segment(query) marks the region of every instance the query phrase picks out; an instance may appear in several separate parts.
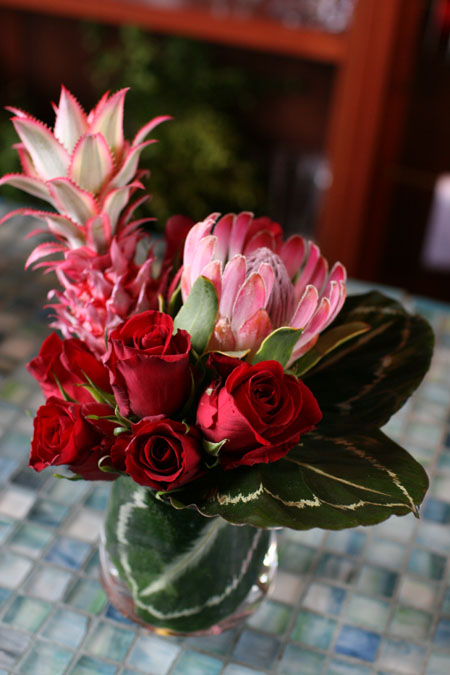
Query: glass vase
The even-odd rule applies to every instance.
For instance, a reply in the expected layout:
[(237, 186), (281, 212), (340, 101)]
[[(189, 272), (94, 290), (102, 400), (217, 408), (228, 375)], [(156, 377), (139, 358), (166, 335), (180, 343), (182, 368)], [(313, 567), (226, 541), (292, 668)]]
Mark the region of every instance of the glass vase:
[(177, 510), (155, 498), (154, 491), (136, 484), (129, 477), (121, 477), (113, 483), (100, 546), (100, 561), (102, 581), (111, 603), (127, 617), (159, 633), (196, 635), (215, 634), (231, 627), (254, 611), (267, 593), (275, 572), (277, 563), (275, 533), (250, 526), (234, 526), (219, 518), (206, 518), (193, 509)]

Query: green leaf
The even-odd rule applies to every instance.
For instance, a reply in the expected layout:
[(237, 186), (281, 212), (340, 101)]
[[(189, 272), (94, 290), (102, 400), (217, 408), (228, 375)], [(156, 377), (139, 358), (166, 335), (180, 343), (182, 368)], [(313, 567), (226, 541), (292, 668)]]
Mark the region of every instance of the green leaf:
[(80, 480), (84, 480), (82, 476), (79, 474), (75, 474), (71, 476), (68, 476), (56, 473), (53, 473), (53, 477), (60, 479), (69, 480), (67, 481), (75, 482)]
[(297, 377), (301, 377), (312, 368), (325, 356), (349, 340), (370, 330), (370, 326), (366, 323), (360, 322), (354, 322), (333, 328), (320, 335), (316, 345), (293, 364), (290, 368)]
[(190, 334), (192, 347), (200, 356), (206, 348), (213, 330), (217, 316), (218, 306), (218, 300), (215, 288), (211, 281), (203, 277), (198, 277), (195, 282), (186, 301), (179, 311), (174, 320), (174, 326), (176, 330), (181, 329), (185, 330)]
[(168, 303), (168, 312), (171, 317), (175, 316), (182, 304), (181, 287), (180, 283), (171, 296)]
[(203, 448), (209, 455), (216, 456), (219, 454), (220, 450), (227, 441), (229, 439), (224, 439), (219, 442), (210, 442), (203, 438), (202, 444)]
[(213, 469), (207, 476), (178, 491), (172, 505), (178, 508), (193, 505), (205, 516), (220, 516), (231, 523), (240, 524), (245, 523), (260, 527), (287, 527), (300, 530), (316, 527), (327, 529), (338, 529), (378, 523), (393, 514), (404, 515), (410, 512), (417, 514), (417, 506), (422, 500), (429, 483), (425, 471), (406, 451), (378, 430), (369, 434), (365, 432), (341, 435), (316, 432), (305, 435), (301, 444), (275, 463), (263, 464), (226, 471)]
[(252, 364), (267, 360), (278, 360), (285, 369), (294, 348), (303, 330), (286, 327), (280, 327), (265, 338), (252, 360)]
[[(322, 425), (328, 427), (351, 428), (382, 427), (404, 403), (421, 382), (429, 367), (433, 348), (433, 333), (427, 322), (422, 317), (410, 315), (399, 303), (376, 292), (349, 297), (329, 331), (353, 322), (363, 322), (370, 325), (369, 331), (359, 335), (328, 354), (302, 378), (316, 397), (323, 414)], [(322, 335), (327, 336), (328, 330)]]

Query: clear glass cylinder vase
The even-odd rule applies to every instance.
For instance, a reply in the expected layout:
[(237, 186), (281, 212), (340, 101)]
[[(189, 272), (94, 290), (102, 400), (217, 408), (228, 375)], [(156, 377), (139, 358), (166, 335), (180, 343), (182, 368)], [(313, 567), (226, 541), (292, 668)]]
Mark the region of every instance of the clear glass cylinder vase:
[(102, 581), (111, 603), (125, 615), (155, 631), (166, 634), (186, 634), (195, 635), (216, 634), (234, 625), (254, 611), (267, 593), (275, 573), (277, 562), (275, 533), (250, 526), (234, 526), (219, 518), (205, 518), (193, 509), (178, 510), (156, 499), (153, 490), (137, 485), (129, 477), (121, 477), (113, 483), (100, 546), (100, 561)]

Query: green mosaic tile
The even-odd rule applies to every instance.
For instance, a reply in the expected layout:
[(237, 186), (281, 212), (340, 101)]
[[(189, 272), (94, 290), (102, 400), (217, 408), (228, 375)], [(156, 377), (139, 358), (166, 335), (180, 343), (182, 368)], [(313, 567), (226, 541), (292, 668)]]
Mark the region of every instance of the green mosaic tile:
[(9, 626), (0, 626), (0, 667), (11, 668), (15, 665), (28, 648), (31, 642), (31, 638), (24, 633), (10, 628)]
[(441, 610), (443, 614), (450, 614), (450, 587), (447, 587), (446, 591), (445, 592)]
[(65, 671), (72, 658), (72, 652), (56, 646), (38, 641), (33, 646), (26, 658), (22, 663), (18, 671), (22, 675), (58, 675), (62, 675)]
[(16, 523), (14, 519), (4, 515), (0, 514), (0, 544), (6, 541), (6, 540), (14, 528)]
[(446, 562), (446, 557), (427, 551), (418, 549), (414, 549), (411, 553), (408, 565), (408, 570), (413, 573), (430, 579), (439, 580), (443, 578)]
[(71, 675), (114, 675), (118, 672), (118, 668), (111, 664), (83, 655), (77, 661), (71, 671)]
[(86, 493), (90, 487), (88, 482), (81, 481), (71, 482), (70, 485), (70, 489), (68, 489), (66, 480), (53, 480), (49, 485), (46, 494), (48, 498), (66, 506), (70, 506), (78, 502)]
[(404, 603), (410, 605), (426, 610), (432, 609), (437, 599), (438, 589), (436, 584), (431, 581), (415, 578), (405, 574), (401, 579), (399, 585), (399, 600)]
[(432, 619), (432, 615), (426, 612), (406, 606), (400, 605), (395, 608), (393, 618), (390, 627), (390, 631), (392, 634), (413, 639), (426, 639), (429, 635)]
[(208, 655), (192, 651), (185, 651), (183, 653), (173, 669), (171, 675), (219, 675), (222, 669), (223, 662)]
[(365, 556), (367, 561), (370, 563), (387, 567), (397, 570), (402, 566), (406, 553), (405, 547), (401, 544), (387, 539), (376, 537), (369, 544), (366, 549)]
[(32, 561), (24, 557), (6, 550), (0, 551), (0, 581), (3, 586), (10, 588), (15, 588), (19, 587), (32, 569)]
[(244, 629), (240, 635), (233, 653), (233, 658), (257, 669), (262, 668), (269, 670), (272, 668), (277, 658), (280, 648), (280, 642), (272, 637), (246, 629)]
[(435, 552), (444, 554), (447, 557), (450, 553), (450, 530), (449, 523), (441, 524), (423, 520), (419, 525), (416, 541), (417, 545), (430, 549)]
[(145, 673), (164, 675), (167, 673), (174, 662), (180, 650), (179, 646), (169, 641), (154, 635), (144, 635), (139, 637), (130, 654), (127, 660), (127, 665), (134, 667)]
[(412, 514), (400, 517), (392, 516), (385, 521), (377, 525), (372, 528), (374, 532), (381, 536), (390, 538), (397, 542), (407, 543), (413, 535), (417, 524), (417, 521)]
[(398, 578), (397, 574), (388, 570), (378, 567), (367, 565), (363, 565), (357, 583), (357, 588), (371, 594), (377, 594), (389, 597), (393, 595)]
[(363, 550), (367, 536), (365, 533), (357, 530), (349, 530), (345, 531), (329, 532), (325, 542), (325, 547), (335, 552), (358, 556)]
[(419, 645), (403, 640), (396, 640), (391, 638), (384, 641), (380, 651), (379, 662), (380, 666), (406, 675), (421, 675), (423, 672), (426, 653), (426, 649)]
[(38, 558), (41, 553), (49, 543), (53, 536), (52, 532), (41, 527), (35, 524), (23, 523), (13, 535), (9, 543), (11, 547), (15, 550), (33, 558)]
[(356, 567), (354, 561), (341, 556), (329, 553), (324, 553), (320, 556), (316, 571), (318, 575), (347, 583), (351, 583), (354, 579), (356, 575)]
[(64, 609), (56, 609), (54, 613), (46, 624), (40, 635), (53, 641), (74, 649), (79, 646), (87, 631), (89, 623), (87, 618), (81, 614)]
[(292, 608), (279, 602), (268, 600), (261, 605), (261, 606), (250, 618), (247, 622), (250, 627), (278, 635), (283, 635), (290, 621), (292, 614)]
[(105, 622), (100, 622), (95, 628), (94, 632), (90, 635), (85, 647), (86, 652), (95, 656), (107, 658), (111, 660), (120, 662), (124, 660), (135, 637), (135, 632), (131, 630), (127, 630), (122, 626), (115, 626)]
[(278, 557), (280, 569), (292, 572), (298, 574), (307, 572), (311, 569), (315, 554), (315, 550), (302, 544), (287, 540), (281, 543), (278, 549)]
[(53, 601), (59, 600), (63, 595), (72, 578), (73, 578), (71, 573), (48, 566), (35, 569), (25, 586), (26, 592), (34, 596), (40, 597), (46, 600)]
[(78, 609), (94, 614), (99, 614), (103, 609), (107, 601), (106, 595), (99, 581), (91, 579), (84, 579), (80, 578), (71, 590), (67, 594), (65, 598), (65, 602)]
[(282, 656), (278, 669), (279, 675), (318, 675), (322, 670), (326, 656), (308, 649), (302, 648), (292, 644), (288, 644)]
[(208, 652), (214, 655), (224, 656), (230, 653), (236, 641), (237, 629), (232, 630), (227, 630), (217, 635), (213, 635), (194, 637), (189, 637), (185, 638), (184, 644), (189, 647)]
[(339, 615), (346, 597), (347, 591), (341, 588), (326, 584), (313, 582), (308, 588), (303, 599), (302, 603), (304, 607), (329, 614)]
[(3, 622), (30, 632), (35, 632), (42, 624), (45, 619), (48, 615), (51, 609), (50, 603), (34, 598), (21, 596), (17, 596), (9, 607), (3, 618)]
[(351, 595), (347, 604), (344, 610), (344, 614), (347, 619), (352, 622), (368, 628), (383, 631), (386, 627), (390, 612), (390, 604), (384, 600), (356, 593)]
[(337, 622), (334, 620), (306, 610), (302, 610), (297, 617), (294, 627), (291, 633), (291, 639), (300, 642), (307, 644), (309, 646), (327, 650), (331, 643)]
[(429, 492), (430, 496), (449, 502), (450, 500), (450, 477), (445, 473), (439, 473), (433, 477), (433, 480), (430, 486), (430, 490)]
[(450, 672), (450, 654), (448, 650), (445, 651), (447, 652), (433, 651), (429, 658), (427, 666), (425, 671), (425, 675), (448, 675)]
[(225, 668), (222, 675), (264, 675), (263, 671), (257, 671), (235, 663), (229, 663)]
[(325, 675), (371, 675), (371, 670), (369, 667), (335, 658), (330, 663), (326, 671), (325, 670)]

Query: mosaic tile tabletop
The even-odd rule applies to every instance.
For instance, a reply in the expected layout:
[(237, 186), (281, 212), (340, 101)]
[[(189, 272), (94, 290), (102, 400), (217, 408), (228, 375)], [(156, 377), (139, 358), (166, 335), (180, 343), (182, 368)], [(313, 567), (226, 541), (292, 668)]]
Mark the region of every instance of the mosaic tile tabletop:
[(418, 521), (414, 517), (392, 518), (379, 526), (336, 532), (313, 530), (302, 533), (286, 531), (279, 534), (279, 570), (273, 594), (244, 626), (216, 637), (175, 639), (156, 636), (122, 618), (107, 601), (98, 577), (97, 539), (109, 490), (108, 484), (68, 483), (54, 479), (50, 472), (36, 473), (26, 467), (33, 419), (26, 412), (34, 412), (42, 401), (39, 389), (23, 366), (35, 354), (48, 331), (46, 312), (41, 309), (51, 278), (22, 270), (26, 252), (24, 224), (16, 221), (0, 229), (0, 673), (31, 675), (141, 675), (291, 675), (450, 674), (450, 307), (415, 298), (415, 309), (431, 320), (438, 341), (430, 373), (416, 394), (385, 429), (427, 467), (432, 485)]

